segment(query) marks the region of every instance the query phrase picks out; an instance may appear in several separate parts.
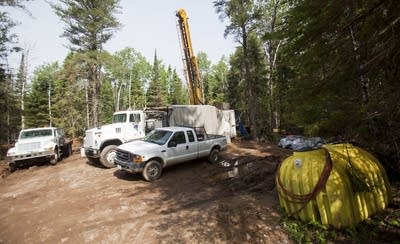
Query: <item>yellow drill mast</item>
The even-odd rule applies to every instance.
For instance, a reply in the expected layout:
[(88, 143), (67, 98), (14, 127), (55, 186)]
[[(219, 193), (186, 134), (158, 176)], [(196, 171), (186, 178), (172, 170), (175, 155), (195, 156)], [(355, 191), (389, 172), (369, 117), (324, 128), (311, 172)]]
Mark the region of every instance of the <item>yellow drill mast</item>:
[(175, 13), (178, 18), (178, 27), (179, 29), (178, 34), (180, 37), (181, 47), (183, 51), (183, 60), (187, 82), (188, 84), (189, 96), (190, 104), (196, 105), (200, 105), (204, 103), (203, 98), (203, 93), (200, 81), (200, 74), (197, 60), (194, 54), (190, 35), (187, 15), (184, 9), (180, 9)]

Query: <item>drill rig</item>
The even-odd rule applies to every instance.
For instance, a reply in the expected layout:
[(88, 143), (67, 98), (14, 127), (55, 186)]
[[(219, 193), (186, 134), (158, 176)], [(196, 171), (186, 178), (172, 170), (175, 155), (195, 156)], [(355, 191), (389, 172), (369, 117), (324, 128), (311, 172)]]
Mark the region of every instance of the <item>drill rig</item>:
[(178, 35), (180, 40), (181, 48), (183, 52), (183, 60), (186, 78), (188, 85), (189, 94), (189, 98), (190, 104), (195, 105), (200, 105), (204, 104), (203, 93), (202, 86), (200, 80), (200, 74), (197, 60), (194, 54), (191, 39), (188, 22), (188, 18), (185, 9), (180, 9), (175, 13), (178, 18), (178, 25), (177, 23), (178, 31)]

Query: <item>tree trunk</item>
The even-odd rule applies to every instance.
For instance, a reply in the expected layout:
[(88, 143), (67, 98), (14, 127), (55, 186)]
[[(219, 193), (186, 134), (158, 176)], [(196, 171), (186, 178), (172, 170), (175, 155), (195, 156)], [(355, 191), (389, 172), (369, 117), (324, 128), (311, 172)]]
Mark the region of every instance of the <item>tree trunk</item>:
[(85, 85), (85, 91), (86, 107), (86, 119), (87, 127), (89, 130), (90, 126), (90, 119), (89, 102), (89, 95), (88, 84), (89, 86), (88, 82), (90, 81), (87, 81)]
[[(277, 56), (281, 42), (275, 43), (271, 40), (265, 41), (265, 49), (267, 64), (267, 68), (268, 72), (267, 77), (268, 83), (267, 85), (268, 89), (269, 101), (268, 103), (269, 113), (268, 117), (270, 124), (271, 129), (280, 129), (280, 119), (278, 95), (276, 91), (276, 87), (274, 73), (276, 68), (276, 64)], [(277, 13), (280, 2), (279, 0), (275, 0), (272, 12), (271, 21), (269, 25), (270, 29), (269, 31), (272, 33), (275, 31), (275, 27), (276, 23)]]
[(25, 127), (25, 118), (24, 114), (25, 108), (24, 104), (25, 94), (25, 82), (22, 83), (22, 88), (20, 102), (21, 108), (20, 106), (21, 112), (21, 129), (24, 129)]
[(101, 67), (100, 65), (96, 63), (97, 62), (97, 58), (96, 56), (95, 61), (95, 63), (92, 66), (90, 77), (92, 77), (90, 79), (93, 85), (92, 88), (92, 117), (93, 127), (98, 127), (99, 125), (99, 120), (98, 120), (100, 112), (100, 104), (99, 100), (100, 90), (100, 83), (101, 85), (100, 77)]
[(367, 76), (365, 74), (365, 66), (361, 56), (360, 49), (360, 45), (355, 36), (354, 31), (352, 26), (349, 27), (353, 45), (353, 49), (355, 53), (355, 57), (358, 67), (360, 83), (361, 87), (362, 101), (364, 105), (367, 105), (369, 101), (369, 80)]
[(120, 106), (120, 97), (122, 86), (120, 85), (118, 85), (117, 90), (115, 107), (115, 111), (119, 111), (120, 109), (119, 104)]
[(245, 83), (247, 84), (249, 97), (248, 100), (248, 105), (250, 128), (250, 135), (252, 139), (256, 139), (257, 137), (256, 113), (256, 107), (257, 107), (255, 102), (256, 100), (253, 82), (250, 77), (250, 70), (248, 56), (247, 35), (247, 31), (245, 26), (242, 26), (242, 43), (244, 59), (245, 73), (244, 75), (245, 79)]

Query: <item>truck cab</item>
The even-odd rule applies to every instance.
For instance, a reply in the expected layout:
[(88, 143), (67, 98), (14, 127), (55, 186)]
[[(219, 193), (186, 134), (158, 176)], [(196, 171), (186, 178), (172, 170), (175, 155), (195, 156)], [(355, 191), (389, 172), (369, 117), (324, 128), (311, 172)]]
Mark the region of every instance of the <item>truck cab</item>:
[(54, 127), (46, 127), (40, 128), (24, 129), (20, 131), (18, 139), (14, 147), (10, 148), (7, 153), (7, 161), (9, 161), (10, 170), (13, 171), (19, 167), (37, 162), (41, 162), (48, 161), (52, 164), (56, 164), (61, 156), (68, 157), (72, 152), (72, 141), (65, 139), (63, 129)]
[(226, 149), (227, 145), (227, 140), (225, 136), (207, 134), (204, 128), (174, 127), (157, 128), (148, 134), (144, 139), (132, 141), (119, 146), (116, 155), (115, 162), (120, 170), (124, 170), (133, 173), (142, 173), (143, 177), (148, 181), (153, 181), (160, 178), (163, 168), (167, 167), (199, 158), (203, 158), (207, 157), (210, 162), (215, 163), (219, 161), (219, 152)]
[[(116, 153), (116, 147), (128, 141), (143, 138), (146, 132), (146, 115), (143, 110), (128, 110), (126, 111), (121, 111), (113, 113), (112, 123), (95, 128), (90, 129), (85, 131), (84, 146), (83, 153), (90, 161), (95, 163), (100, 162), (104, 167), (108, 168), (115, 167), (114, 160)], [(158, 126), (154, 121), (152, 126)]]

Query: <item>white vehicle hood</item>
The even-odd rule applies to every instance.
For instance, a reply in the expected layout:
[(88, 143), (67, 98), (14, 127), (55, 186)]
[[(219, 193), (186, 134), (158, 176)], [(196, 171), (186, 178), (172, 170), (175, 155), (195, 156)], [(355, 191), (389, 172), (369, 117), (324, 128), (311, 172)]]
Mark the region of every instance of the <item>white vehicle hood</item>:
[(131, 153), (144, 156), (148, 154), (149, 153), (154, 152), (160, 150), (161, 146), (157, 144), (140, 140), (136, 140), (120, 145), (118, 148)]
[(49, 147), (53, 147), (54, 143), (52, 140), (53, 136), (47, 136), (43, 137), (39, 137), (31, 138), (21, 139), (16, 143), (15, 148), (16, 148), (15, 152), (20, 153), (29, 152), (43, 149)]

